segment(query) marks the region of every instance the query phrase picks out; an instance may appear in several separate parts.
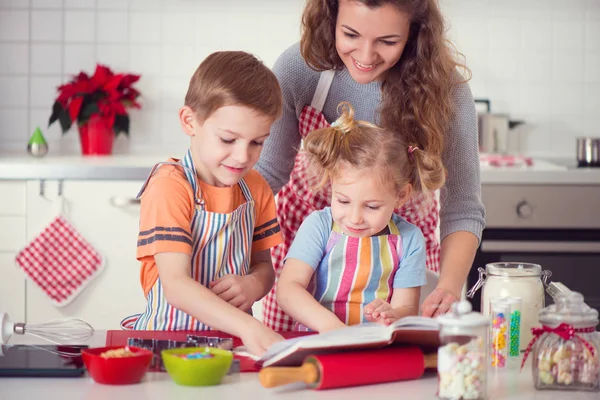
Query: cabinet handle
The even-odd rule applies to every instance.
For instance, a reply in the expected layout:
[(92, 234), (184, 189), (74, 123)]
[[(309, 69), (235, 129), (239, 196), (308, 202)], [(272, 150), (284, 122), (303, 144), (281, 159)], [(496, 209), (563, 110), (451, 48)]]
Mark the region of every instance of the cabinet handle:
[(141, 202), (141, 200), (136, 198), (130, 197), (118, 196), (114, 196), (110, 198), (110, 202), (113, 206), (120, 207), (124, 207), (134, 205), (139, 205)]

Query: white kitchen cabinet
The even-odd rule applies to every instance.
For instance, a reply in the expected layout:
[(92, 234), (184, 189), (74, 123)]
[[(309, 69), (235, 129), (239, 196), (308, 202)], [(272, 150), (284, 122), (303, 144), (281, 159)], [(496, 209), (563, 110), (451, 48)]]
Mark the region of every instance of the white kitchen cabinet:
[(25, 303), (26, 281), (23, 273), (16, 265), (14, 261), (16, 253), (26, 244), (26, 181), (2, 181), (0, 185), (0, 312), (7, 312), (12, 321), (25, 321)]
[[(62, 195), (65, 201), (66, 218), (87, 241), (105, 257), (105, 265), (103, 270), (80, 294), (73, 302), (64, 307), (55, 307), (46, 294), (33, 283), (28, 283), (26, 299), (27, 322), (34, 323), (70, 316), (83, 318), (96, 329), (119, 329), (119, 322), (125, 316), (143, 311), (145, 307), (145, 300), (139, 281), (140, 263), (135, 259), (139, 219), (139, 204), (133, 200), (142, 185), (143, 181), (64, 181), (62, 185)], [(31, 240), (56, 216), (59, 186), (57, 181), (45, 182), (44, 196), (40, 195), (40, 181), (28, 181), (27, 186), (27, 239)]]

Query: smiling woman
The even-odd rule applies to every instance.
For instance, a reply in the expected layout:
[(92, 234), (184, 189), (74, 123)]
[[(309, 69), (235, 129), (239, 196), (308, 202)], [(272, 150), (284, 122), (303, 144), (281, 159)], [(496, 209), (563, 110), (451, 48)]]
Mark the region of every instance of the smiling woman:
[[(470, 89), (461, 73), (455, 50), (445, 38), (444, 20), (436, 0), (308, 0), (302, 18), (303, 31), (301, 41), (287, 49), (275, 63), (273, 70), (279, 81), (284, 98), (283, 115), (274, 123), (256, 167), (278, 195), (277, 213), (285, 243), (272, 249), (273, 263), (278, 276), (291, 243), (302, 221), (313, 211), (323, 209), (331, 204), (331, 188), (327, 185), (320, 191), (313, 191), (303, 165), (303, 155), (298, 153), (301, 140), (314, 130), (327, 126), (338, 117), (337, 104), (347, 101), (354, 107), (356, 118), (380, 125), (394, 134), (401, 135), (411, 148), (424, 150), (433, 156), (441, 156), (447, 171), (446, 185), (441, 189), (439, 212), (437, 201), (428, 202), (418, 193), (394, 212), (420, 228), (426, 240), (428, 269), (441, 273), (437, 288), (425, 301), (422, 314), (431, 316), (446, 312), (453, 301), (459, 298), (483, 230), (485, 211), (480, 199), (478, 142), (475, 107)], [(275, 330), (292, 330), (293, 320), (282, 312), (275, 300), (276, 292), (274, 288), (265, 299), (264, 321)], [(439, 222), (440, 236), (435, 232)]]

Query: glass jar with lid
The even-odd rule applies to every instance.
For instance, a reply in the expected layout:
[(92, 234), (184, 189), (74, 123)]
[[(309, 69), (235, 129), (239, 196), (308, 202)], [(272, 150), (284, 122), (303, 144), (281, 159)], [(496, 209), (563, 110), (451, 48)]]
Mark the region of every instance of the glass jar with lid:
[(600, 391), (600, 340), (595, 330), (599, 322), (598, 317), (598, 312), (586, 305), (580, 293), (572, 292), (558, 295), (555, 304), (543, 309), (539, 315), (539, 320), (542, 325), (541, 329), (536, 330), (536, 341), (533, 348), (532, 361), (532, 370), (533, 378), (536, 389)]
[(524, 351), (527, 345), (532, 338), (531, 328), (538, 326), (538, 313), (545, 305), (544, 285), (551, 274), (549, 270), (543, 271), (541, 265), (519, 262), (500, 262), (487, 264), (485, 269), (479, 268), (479, 279), (466, 295), (471, 299), (479, 288), (482, 288), (481, 303), (481, 311), (484, 316), (490, 316), (490, 301), (495, 298), (504, 298), (517, 297), (521, 298), (520, 323), (520, 351)]
[(471, 305), (468, 301), (464, 300), (453, 304), (449, 312), (436, 318), (440, 325), (440, 346), (438, 350), (438, 397), (445, 399), (487, 399), (487, 346), (489, 319), (480, 314), (472, 311)]

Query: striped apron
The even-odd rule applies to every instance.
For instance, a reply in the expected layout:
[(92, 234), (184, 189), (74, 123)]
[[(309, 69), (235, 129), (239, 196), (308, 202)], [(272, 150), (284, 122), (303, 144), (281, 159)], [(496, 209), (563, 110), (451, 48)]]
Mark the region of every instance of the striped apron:
[[(348, 325), (352, 325), (367, 322), (363, 311), (365, 306), (378, 298), (390, 303), (393, 292), (393, 281), (403, 254), (402, 247), (402, 238), (396, 224), (391, 219), (388, 225), (389, 234), (376, 236), (358, 238), (345, 235), (338, 226), (334, 223), (326, 248), (324, 257), (314, 274), (309, 289), (320, 304), (335, 314), (340, 320)], [(302, 326), (297, 326), (297, 330), (304, 330)]]
[[(180, 163), (165, 162), (155, 165), (137, 197), (143, 193), (150, 178), (159, 166), (165, 164), (172, 164), (180, 166), (184, 169), (188, 181), (194, 190), (196, 208), (191, 222), (192, 248), (192, 257), (190, 269), (191, 278), (209, 288), (209, 283), (220, 277), (228, 274), (247, 275), (250, 265), (250, 254), (255, 221), (255, 206), (250, 190), (243, 179), (238, 183), (247, 201), (229, 214), (210, 212), (206, 210), (200, 187), (197, 181), (196, 174), (190, 150)], [(210, 330), (211, 328), (189, 315), (173, 307), (166, 301), (160, 276), (147, 295), (147, 307), (145, 313), (125, 318), (121, 323), (122, 329), (149, 330)]]

